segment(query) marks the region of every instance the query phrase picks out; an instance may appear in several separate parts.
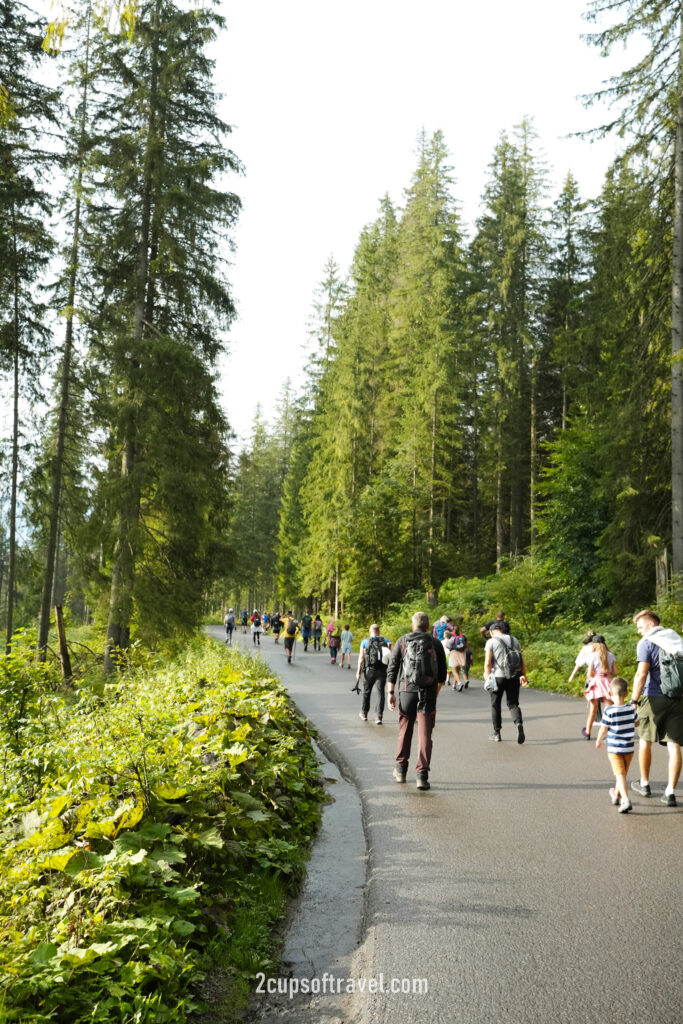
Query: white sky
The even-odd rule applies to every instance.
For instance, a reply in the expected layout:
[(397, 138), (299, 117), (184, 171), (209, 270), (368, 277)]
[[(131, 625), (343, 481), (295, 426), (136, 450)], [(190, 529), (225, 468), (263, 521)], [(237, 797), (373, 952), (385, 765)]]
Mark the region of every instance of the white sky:
[(624, 65), (624, 54), (610, 64), (580, 37), (593, 28), (582, 19), (588, 0), (372, 0), (225, 0), (222, 6), (229, 26), (217, 49), (217, 73), (224, 118), (234, 126), (230, 145), (246, 166), (246, 176), (230, 184), (243, 200), (230, 280), (240, 316), (230, 332), (229, 354), (222, 369), (225, 404), (230, 422), (241, 440), (246, 440), (257, 402), (270, 420), (285, 375), (300, 381), (314, 293), (330, 255), (346, 273), (362, 227), (377, 216), (379, 200), (387, 192), (399, 206), (416, 165), (415, 139), (420, 128), (442, 130), (451, 152), (459, 201), (466, 224), (475, 221), (495, 144), (503, 130), (511, 130), (525, 116), (533, 118), (540, 152), (547, 160), (555, 197), (569, 169), (577, 177), (584, 198), (597, 196), (619, 140), (596, 143), (562, 137), (600, 123), (604, 110), (585, 110), (577, 96), (595, 90), (609, 73)]

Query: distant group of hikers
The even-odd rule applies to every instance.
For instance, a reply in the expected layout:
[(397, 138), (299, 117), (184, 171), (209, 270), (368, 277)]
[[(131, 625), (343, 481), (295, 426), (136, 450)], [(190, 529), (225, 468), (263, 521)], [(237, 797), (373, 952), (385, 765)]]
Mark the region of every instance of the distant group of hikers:
[[(668, 747), (668, 781), (661, 800), (667, 807), (677, 807), (675, 791), (681, 772), (681, 746), (683, 742), (683, 639), (675, 630), (662, 628), (657, 612), (645, 608), (632, 618), (640, 637), (636, 652), (638, 665), (629, 702), (629, 683), (618, 674), (617, 662), (603, 635), (591, 629), (585, 635), (569, 680), (585, 669), (584, 694), (588, 704), (587, 719), (581, 735), (589, 741), (594, 723), (600, 724), (595, 747), (600, 748), (605, 741), (616, 783), (608, 790), (612, 802), (622, 814), (632, 811), (626, 777), (634, 754), (636, 726), (639, 739), (639, 778), (631, 783), (631, 790), (646, 798), (651, 798), (650, 775), (653, 743)], [(386, 701), (392, 711), (398, 707), (399, 728), (394, 780), (406, 782), (413, 734), (417, 723), (416, 786), (422, 790), (430, 789), (429, 776), (437, 698), (445, 684), (458, 693), (469, 686), (473, 651), (457, 622), (444, 614), (431, 629), (428, 614), (417, 611), (412, 618), (412, 631), (401, 636), (393, 645), (374, 622), (360, 645), (354, 691), (361, 693), (360, 719), (367, 722), (374, 690), (376, 694), (376, 725), (382, 725)], [(493, 743), (502, 741), (502, 703), (504, 697), (517, 733), (517, 744), (524, 744), (526, 737), (519, 700), (521, 688), (528, 686), (524, 656), (502, 610), (480, 628), (484, 640), (484, 687), (490, 694)], [(256, 610), (250, 618), (242, 611), (240, 619), (245, 633), (250, 620), (255, 643), (260, 643), (260, 633), (272, 628), (276, 644), (284, 630), (284, 649), (291, 664), (297, 636), (301, 636), (305, 651), (327, 645), (333, 665), (341, 652), (340, 666), (350, 670), (353, 634), (348, 623), (340, 630), (332, 617), (325, 628), (320, 615), (304, 614), (299, 622), (290, 610), (286, 615), (261, 616)], [(236, 620), (231, 608), (225, 615), (226, 643), (230, 643)]]

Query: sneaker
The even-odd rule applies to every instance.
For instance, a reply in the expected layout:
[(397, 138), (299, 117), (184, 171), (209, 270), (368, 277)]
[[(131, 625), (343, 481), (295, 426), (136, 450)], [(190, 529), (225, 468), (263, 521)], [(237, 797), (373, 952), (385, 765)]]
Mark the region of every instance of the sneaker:
[(456, 687), (456, 688), (458, 692), (462, 691), (463, 687), (463, 683), (461, 682), (459, 682)]
[(525, 741), (525, 734), (524, 729), (521, 723), (518, 726), (518, 741), (517, 739), (518, 744), (523, 744)]
[(468, 688), (469, 684), (469, 679), (467, 679), (464, 683), (464, 687), (467, 688)]
[(620, 801), (620, 797), (618, 793), (615, 788), (609, 788), (609, 795), (611, 799), (612, 805), (614, 806), (618, 805)]
[(367, 721), (367, 715), (365, 712), (361, 711), (359, 713), (359, 718), (363, 721)]
[(664, 793), (660, 799), (662, 803), (669, 807), (676, 807), (677, 803), (675, 794), (668, 794)]
[(375, 724), (377, 725), (381, 725), (383, 724), (381, 716), (377, 716), (375, 720)]
[(651, 797), (651, 789), (649, 783), (650, 782), (642, 784), (640, 780), (631, 782), (631, 789), (638, 793), (644, 797)]
[(629, 813), (632, 809), (632, 805), (630, 800), (622, 801), (619, 806), (619, 813)]
[(584, 738), (590, 741), (591, 737), (590, 732), (587, 731), (585, 727), (582, 730), (582, 734)]
[(500, 731), (494, 731), (489, 737), (490, 740), (496, 742), (501, 742), (501, 736)]
[(406, 783), (406, 771), (396, 767), (393, 771), (393, 777), (397, 783)]
[(430, 784), (426, 773), (418, 773), (416, 780), (416, 788), (419, 790), (430, 790)]

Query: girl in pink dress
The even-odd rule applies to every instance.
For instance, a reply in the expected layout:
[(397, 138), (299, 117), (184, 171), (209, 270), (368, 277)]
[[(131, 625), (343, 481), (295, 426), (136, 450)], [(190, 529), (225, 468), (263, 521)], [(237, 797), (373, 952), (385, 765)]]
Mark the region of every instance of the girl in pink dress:
[(615, 656), (606, 646), (604, 637), (597, 633), (593, 638), (591, 645), (592, 651), (588, 658), (588, 668), (585, 695), (589, 705), (586, 725), (582, 731), (584, 738), (591, 740), (591, 729), (596, 717), (599, 702), (603, 700), (607, 704), (612, 704), (611, 683), (612, 678), (618, 674)]

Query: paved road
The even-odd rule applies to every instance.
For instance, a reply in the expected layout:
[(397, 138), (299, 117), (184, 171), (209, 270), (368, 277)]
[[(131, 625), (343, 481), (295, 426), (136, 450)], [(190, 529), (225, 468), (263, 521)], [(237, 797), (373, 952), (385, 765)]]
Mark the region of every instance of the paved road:
[[(621, 816), (611, 805), (607, 792), (611, 776), (606, 754), (579, 737), (585, 715), (582, 701), (530, 689), (521, 693), (528, 742), (519, 747), (514, 727), (504, 715), (502, 744), (491, 744), (488, 697), (479, 684), (461, 693), (444, 689), (439, 700), (429, 793), (392, 781), (397, 720), (387, 711), (383, 727), (359, 721), (359, 698), (349, 691), (355, 673), (330, 666), (327, 652), (303, 654), (300, 644), (295, 665), (287, 666), (282, 650), (265, 636), (261, 651), (284, 680), (294, 700), (319, 731), (321, 745), (356, 783), (362, 800), (368, 846), (368, 864), (361, 944), (352, 965), (353, 977), (393, 979), (427, 978), (428, 994), (364, 993), (349, 1004), (330, 1000), (329, 1010), (352, 1024), (640, 1024), (680, 1024), (683, 1018), (681, 825), (683, 808), (668, 809), (659, 802), (665, 779), (665, 750), (654, 751), (652, 800), (634, 796), (634, 812)], [(319, 1019), (331, 1019), (321, 998)]]

